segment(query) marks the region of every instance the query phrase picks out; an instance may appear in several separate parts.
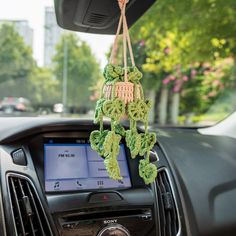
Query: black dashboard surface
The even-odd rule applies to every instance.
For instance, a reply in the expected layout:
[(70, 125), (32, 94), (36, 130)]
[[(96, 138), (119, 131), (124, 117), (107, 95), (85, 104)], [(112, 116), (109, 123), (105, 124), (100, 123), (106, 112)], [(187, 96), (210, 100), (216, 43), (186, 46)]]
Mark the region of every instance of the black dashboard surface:
[[(181, 202), (180, 208), (183, 213), (181, 217), (185, 222), (186, 229), (182, 230), (182, 235), (209, 235), (236, 235), (236, 216), (235, 212), (236, 206), (236, 139), (219, 136), (209, 136), (199, 134), (196, 129), (186, 131), (181, 129), (159, 129), (157, 135), (158, 145), (162, 150), (169, 164), (171, 173)], [(92, 121), (84, 120), (58, 119), (34, 118), (0, 118), (0, 146), (11, 145), (25, 139), (30, 139), (42, 133), (49, 132), (65, 131), (86, 130), (97, 127), (92, 124)], [(162, 166), (162, 155), (157, 165)]]
[(60, 118), (50, 118), (52, 119), (44, 118), (40, 118), (20, 117), (18, 118), (12, 117), (8, 118), (0, 118), (0, 144), (2, 143), (6, 143), (23, 138), (30, 135), (31, 136), (35, 134), (41, 133), (45, 131), (69, 130), (73, 130), (76, 126), (85, 127), (92, 124), (92, 121), (84, 120)]
[(175, 178), (182, 201), (182, 206), (185, 212), (186, 225), (188, 226), (189, 235), (236, 235), (236, 216), (235, 212), (236, 206), (236, 140), (232, 138), (216, 136), (201, 135), (196, 132), (191, 133), (179, 132), (169, 133), (162, 132), (158, 139), (160, 144), (163, 149), (168, 160)]

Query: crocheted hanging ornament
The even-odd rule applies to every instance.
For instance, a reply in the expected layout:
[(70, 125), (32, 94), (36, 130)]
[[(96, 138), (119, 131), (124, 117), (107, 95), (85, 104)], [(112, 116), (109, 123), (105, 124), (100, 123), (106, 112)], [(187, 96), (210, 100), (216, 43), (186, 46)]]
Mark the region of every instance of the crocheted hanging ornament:
[[(121, 138), (124, 138), (131, 154), (131, 158), (133, 159), (137, 156), (142, 156), (145, 158), (139, 161), (139, 174), (146, 184), (154, 182), (157, 175), (157, 166), (149, 162), (149, 154), (156, 142), (156, 137), (155, 133), (148, 133), (147, 129), (148, 123), (148, 114), (151, 107), (151, 102), (148, 100), (144, 100), (143, 90), (140, 81), (143, 75), (135, 65), (128, 29), (125, 13), (126, 5), (126, 0), (118, 0), (121, 11), (121, 16), (119, 22), (114, 44), (112, 50), (109, 64), (104, 69), (104, 73), (103, 73), (105, 80), (101, 94), (101, 98), (97, 101), (95, 113), (95, 123), (100, 123), (100, 130), (91, 131), (90, 138), (91, 148), (99, 153), (99, 155), (104, 158), (104, 162), (108, 175), (115, 180), (121, 180), (122, 178), (117, 158), (119, 154), (120, 144)], [(115, 64), (115, 56), (118, 43), (118, 37), (123, 25), (123, 45), (124, 67)], [(103, 117), (105, 116), (111, 119), (111, 131), (103, 130)], [(128, 117), (130, 124), (130, 129), (126, 130), (120, 123), (120, 121), (124, 116)], [(143, 122), (145, 127), (145, 133), (139, 133), (136, 127), (136, 122)], [(127, 62), (127, 43), (130, 55), (132, 66), (128, 67)]]

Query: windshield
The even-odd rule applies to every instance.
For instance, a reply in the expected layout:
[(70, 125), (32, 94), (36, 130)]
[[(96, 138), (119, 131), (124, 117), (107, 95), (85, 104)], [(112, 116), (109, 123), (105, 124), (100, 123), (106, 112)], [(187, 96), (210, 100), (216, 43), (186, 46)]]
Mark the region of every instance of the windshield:
[[(169, 0), (159, 0), (131, 27), (131, 37), (136, 63), (143, 74), (143, 84), (145, 96), (153, 101), (153, 107), (149, 119), (152, 124), (190, 126), (197, 125), (211, 125), (223, 119), (236, 110), (236, 0), (190, 0), (175, 1)], [(4, 117), (29, 116), (87, 118), (94, 118), (95, 101), (99, 98), (103, 80), (103, 69), (108, 59), (115, 36), (78, 33), (63, 30), (57, 26), (52, 0), (9, 0), (1, 1), (0, 14), (0, 116)], [(122, 52), (117, 50), (117, 63), (121, 63)]]

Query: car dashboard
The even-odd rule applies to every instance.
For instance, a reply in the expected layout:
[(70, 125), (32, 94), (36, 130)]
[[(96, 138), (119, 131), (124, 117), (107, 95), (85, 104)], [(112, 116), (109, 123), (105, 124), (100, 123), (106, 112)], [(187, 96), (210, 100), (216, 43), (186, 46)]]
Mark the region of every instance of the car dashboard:
[[(0, 135), (1, 186), (0, 203), (0, 235), (57, 235), (70, 236), (74, 235), (85, 236), (128, 235), (146, 236), (201, 235), (233, 235), (236, 231), (236, 172), (235, 139), (226, 137), (203, 135), (199, 134), (196, 129), (167, 128), (157, 129), (157, 142), (152, 151), (154, 157), (153, 162), (158, 168), (158, 174), (155, 183), (146, 186), (138, 174), (138, 165), (140, 158), (132, 159), (128, 150), (122, 140), (122, 152), (118, 158), (125, 176), (124, 180), (111, 182), (104, 174), (102, 159), (97, 159), (90, 153), (89, 136), (91, 131), (98, 128), (92, 121), (87, 120), (32, 118), (1, 118)], [(81, 156), (86, 156), (87, 161), (78, 163), (74, 161), (74, 156), (78, 151)], [(52, 152), (58, 156), (58, 160), (49, 160)], [(85, 175), (74, 177), (77, 170)], [(110, 127), (108, 122), (104, 127)]]

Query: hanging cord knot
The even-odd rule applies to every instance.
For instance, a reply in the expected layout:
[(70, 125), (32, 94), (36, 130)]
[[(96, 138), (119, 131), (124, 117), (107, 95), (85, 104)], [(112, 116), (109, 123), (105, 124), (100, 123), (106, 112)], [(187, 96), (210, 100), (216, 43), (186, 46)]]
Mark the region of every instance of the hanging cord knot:
[(128, 0), (118, 0), (118, 2), (120, 9), (123, 9), (124, 5), (125, 5), (130, 1)]

